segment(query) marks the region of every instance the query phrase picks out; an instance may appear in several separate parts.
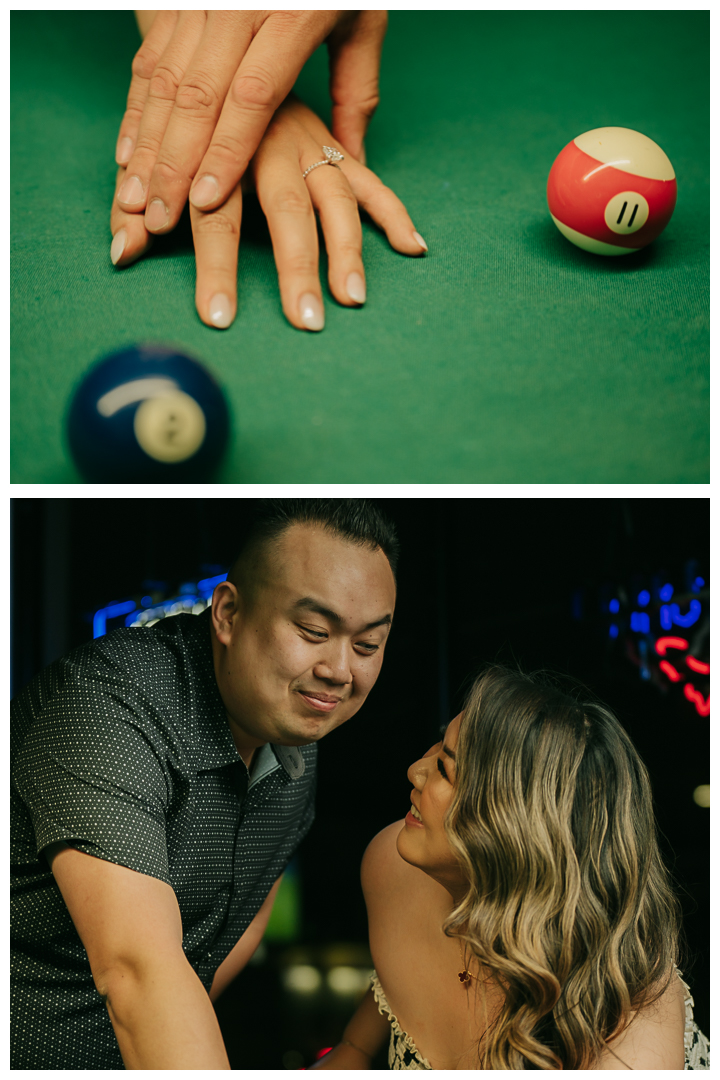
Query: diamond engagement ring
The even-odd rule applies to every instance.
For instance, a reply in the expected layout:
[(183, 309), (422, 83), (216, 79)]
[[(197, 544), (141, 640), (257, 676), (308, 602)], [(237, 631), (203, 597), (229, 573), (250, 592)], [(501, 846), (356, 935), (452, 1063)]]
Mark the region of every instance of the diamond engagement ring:
[(336, 165), (344, 159), (344, 155), (335, 148), (326, 146), (322, 146), (323, 151), (326, 156), (323, 160), (317, 162), (304, 171), (301, 177), (305, 178), (310, 171), (322, 165)]

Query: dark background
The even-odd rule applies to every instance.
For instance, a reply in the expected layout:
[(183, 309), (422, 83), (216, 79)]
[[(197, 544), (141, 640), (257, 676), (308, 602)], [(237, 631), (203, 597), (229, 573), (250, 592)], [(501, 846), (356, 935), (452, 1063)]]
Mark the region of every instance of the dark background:
[[(437, 727), (458, 712), (472, 677), (486, 661), (498, 659), (530, 668), (548, 667), (579, 678), (614, 709), (636, 743), (652, 775), (662, 847), (677, 883), (684, 909), (687, 946), (683, 969), (693, 989), (699, 1025), (709, 1029), (709, 812), (693, 803), (693, 789), (709, 782), (708, 723), (668, 680), (644, 681), (630, 656), (638, 638), (626, 625), (632, 605), (621, 607), (618, 639), (609, 637), (608, 600), (626, 590), (630, 602), (641, 588), (673, 581), (679, 599), (689, 559), (707, 583), (709, 571), (709, 499), (380, 499), (396, 523), (401, 540), (398, 607), (382, 673), (362, 713), (322, 742), (317, 820), (296, 862), (303, 915), (297, 941), (271, 945), (222, 997), (217, 1007), (233, 1067), (288, 1068), (309, 1064), (318, 1049), (337, 1040), (355, 999), (321, 992), (300, 997), (283, 989), (282, 972), (297, 959), (326, 969), (337, 963), (370, 967), (358, 870), (364, 847), (382, 827), (406, 814), (409, 788), (405, 769), (437, 738)], [(227, 569), (235, 554), (234, 539), (245, 508), (243, 499), (187, 499), (15, 499), (12, 520), (12, 673), (14, 694), (42, 667), (92, 635), (87, 615), (109, 601), (137, 597), (154, 581), (172, 595), (179, 584)]]

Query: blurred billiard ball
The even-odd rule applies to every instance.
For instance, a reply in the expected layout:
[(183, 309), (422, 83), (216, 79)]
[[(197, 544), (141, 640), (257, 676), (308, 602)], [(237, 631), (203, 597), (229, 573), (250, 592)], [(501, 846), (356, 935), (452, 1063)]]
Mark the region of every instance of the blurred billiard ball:
[(605, 127), (589, 131), (577, 137), (563, 149), (553, 163), (547, 183), (547, 201), (552, 218), (561, 233), (575, 245), (595, 254), (610, 255), (628, 254), (647, 245), (661, 233), (670, 220), (676, 203), (677, 187), (673, 166), (663, 150), (647, 136), (627, 128)]
[(211, 477), (222, 456), (228, 439), (229, 421), (227, 405), (220, 386), (201, 364), (173, 349), (143, 343), (109, 355), (93, 366), (78, 385), (71, 400), (67, 422), (69, 445), (77, 467), (87, 481), (102, 483), (153, 483), (204, 482)]

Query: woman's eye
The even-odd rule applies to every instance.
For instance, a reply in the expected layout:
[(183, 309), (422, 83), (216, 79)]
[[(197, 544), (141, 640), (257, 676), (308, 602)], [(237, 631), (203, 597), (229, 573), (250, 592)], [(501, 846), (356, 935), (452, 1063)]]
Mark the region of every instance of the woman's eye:
[(438, 757), (438, 770), (445, 779), (448, 779), (447, 773), (443, 761)]

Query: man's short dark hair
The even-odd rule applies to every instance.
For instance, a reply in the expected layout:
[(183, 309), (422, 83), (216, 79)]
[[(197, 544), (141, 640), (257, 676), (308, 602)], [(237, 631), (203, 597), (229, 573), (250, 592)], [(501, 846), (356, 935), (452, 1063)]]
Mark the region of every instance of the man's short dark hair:
[(293, 524), (309, 524), (320, 525), (335, 535), (352, 543), (383, 550), (395, 577), (399, 550), (399, 543), (394, 525), (376, 503), (365, 499), (255, 499), (248, 513), (243, 515), (244, 525), (240, 548), (236, 562), (251, 549), (276, 540)]

